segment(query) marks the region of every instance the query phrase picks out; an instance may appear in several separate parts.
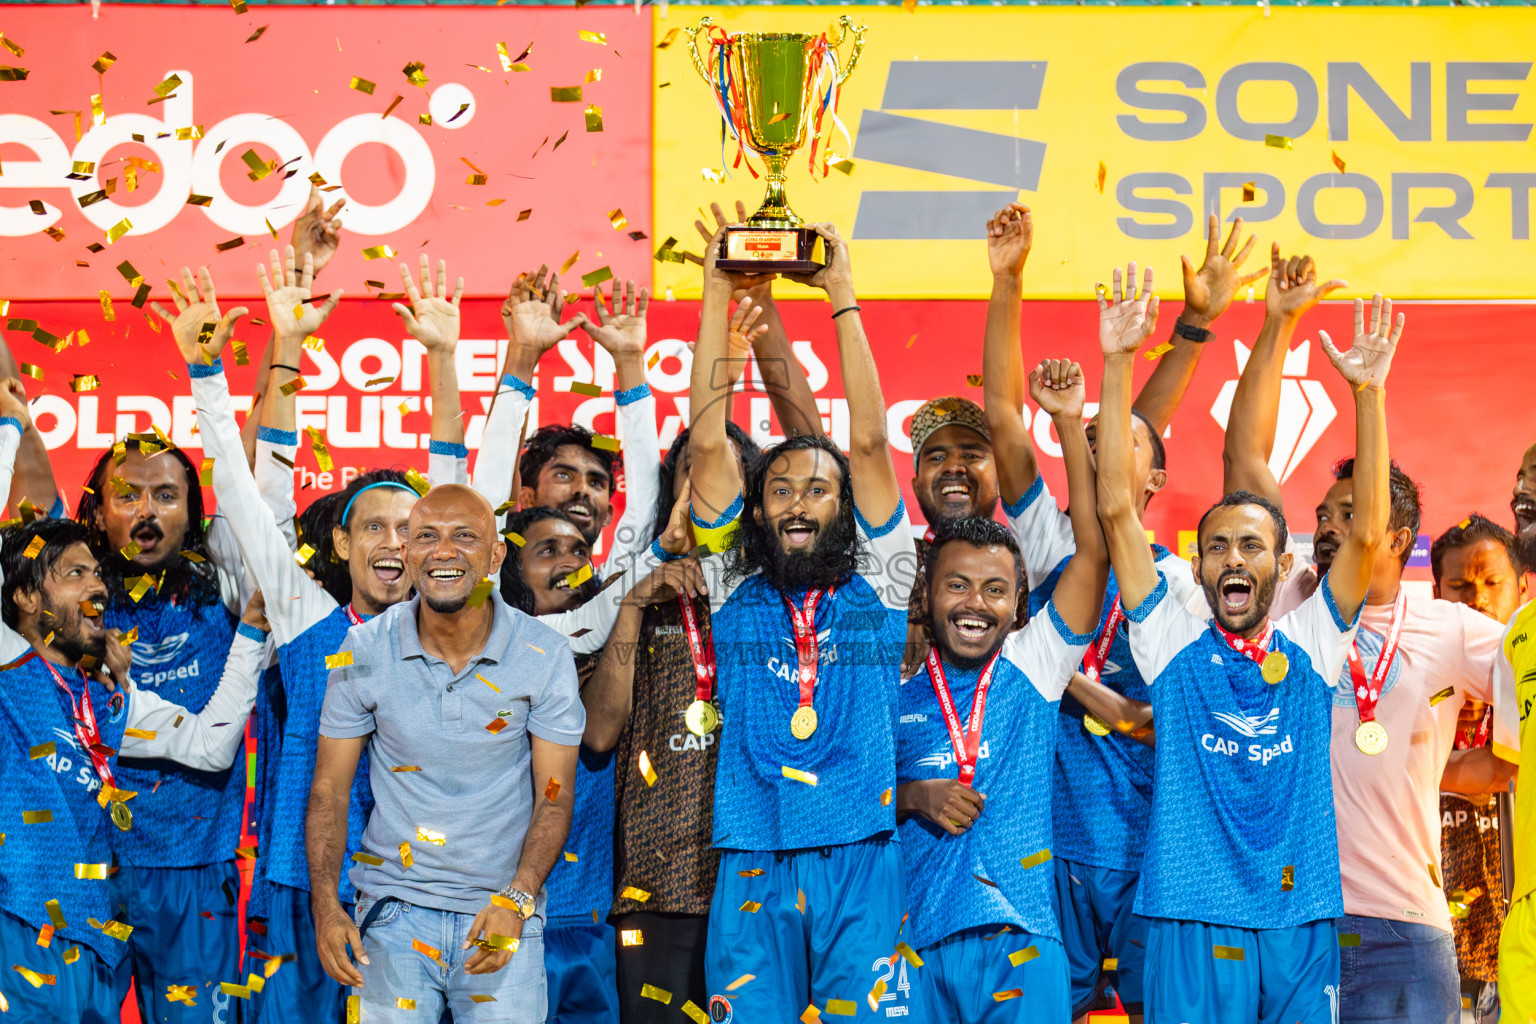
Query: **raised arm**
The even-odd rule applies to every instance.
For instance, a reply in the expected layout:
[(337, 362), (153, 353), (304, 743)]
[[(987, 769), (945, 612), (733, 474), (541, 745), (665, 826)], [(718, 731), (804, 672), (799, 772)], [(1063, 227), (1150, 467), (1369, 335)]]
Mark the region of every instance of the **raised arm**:
[(364, 980), (347, 954), (348, 945), (356, 959), (368, 965), (359, 931), (342, 906), (337, 895), (347, 840), (350, 793), (357, 767), (368, 740), (367, 736), (340, 739), (320, 735), (318, 739), (315, 767), (305, 822), (305, 841), (311, 888), (311, 902), (316, 931), (316, 943), (322, 967), (330, 977), (342, 985), (361, 986)]
[(1356, 411), (1356, 440), (1352, 523), (1326, 575), (1336, 607), (1346, 622), (1353, 621), (1366, 596), (1377, 552), (1387, 533), (1390, 512), (1389, 465), (1384, 386), (1406, 318), (1400, 312), (1393, 324), (1391, 302), (1375, 294), (1369, 331), (1365, 330), (1363, 300), (1355, 300), (1355, 338), (1349, 351), (1339, 352), (1326, 332), (1319, 331), (1320, 343), (1337, 371), (1352, 388)]
[(1072, 632), (1080, 635), (1093, 633), (1099, 622), (1109, 567), (1104, 535), (1097, 517), (1095, 471), (1083, 421), (1084, 377), (1081, 366), (1069, 360), (1044, 360), (1029, 376), (1030, 396), (1040, 408), (1050, 414), (1061, 441), (1068, 480), (1069, 515), (1076, 549), (1063, 572), (1052, 599), (1060, 618)]
[[(45, 444), (31, 419), (27, 417), (16, 456), (14, 471), (8, 493), (7, 504), (15, 511), (23, 499), (29, 500), (47, 515), (64, 514), (62, 503)], [(22, 376), (17, 362), (2, 334), (0, 334), (0, 378), (19, 381)]]
[(731, 298), (743, 278), (716, 269), (716, 261), (725, 230), (722, 225), (706, 248), (700, 325), (693, 355), (689, 395), (690, 409), (689, 453), (694, 517), (707, 526), (717, 525), (742, 494), (741, 470), (725, 429), (729, 414), (729, 397), (734, 384), (729, 371), (728, 328)]
[(434, 484), (468, 482), (467, 449), (464, 444), (464, 427), (456, 363), (456, 350), (460, 327), (459, 303), (464, 289), (463, 279), (459, 277), (450, 297), (446, 262), (439, 260), (435, 286), (428, 254), (422, 253), (419, 266), (420, 288), (413, 280), (409, 269), (403, 262), (399, 268), (410, 306), (396, 302), (392, 306), (407, 330), (427, 351), (428, 382), (431, 404), (429, 463), (429, 480)]
[(1155, 746), (1155, 731), (1153, 727), (1153, 709), (1150, 703), (1131, 699), (1103, 684), (1092, 680), (1079, 671), (1073, 673), (1066, 692), (1112, 728), (1146, 746)]
[(1265, 318), (1232, 400), (1224, 442), (1224, 494), (1246, 489), (1283, 508), (1283, 496), (1278, 482), (1268, 463), (1277, 427), (1284, 361), (1301, 316), (1329, 293), (1346, 285), (1341, 279), (1319, 284), (1314, 263), (1309, 255), (1282, 259), (1277, 243), (1272, 248), (1265, 302)]
[[(25, 392), (20, 381), (14, 377), (0, 381), (0, 494), (10, 490), (18, 448), (25, 433), (32, 426)], [(8, 664), (32, 650), (31, 642), (14, 628), (0, 621), (0, 664)], [(0, 584), (5, 574), (0, 569)]]
[(851, 261), (848, 244), (829, 223), (811, 225), (822, 238), (827, 263), (810, 275), (791, 275), (792, 279), (825, 291), (832, 305), (844, 389), (849, 409), (849, 456), (852, 491), (856, 509), (868, 523), (878, 527), (888, 523), (902, 502), (900, 488), (891, 458), (887, 429), (886, 405), (881, 388), (878, 373), (862, 323), (851, 273)]
[(269, 251), (269, 265), (258, 264), (257, 270), (273, 333), (272, 352), (261, 415), (261, 428), (296, 436), (295, 388), (283, 389), (301, 376), (300, 367), (304, 339), (319, 330), (339, 302), (343, 292), (338, 288), (318, 307), (311, 302), (314, 271), (312, 256), (298, 262), (293, 246), (287, 246), (281, 259), (276, 250)]
[(1121, 269), (1113, 272), (1113, 302), (1101, 294), (1098, 299), (1100, 313), (1099, 340), (1106, 361), (1096, 435), (1098, 514), (1125, 609), (1137, 609), (1157, 587), (1158, 571), (1137, 511), (1131, 412), (1131, 397), (1135, 352), (1155, 329), (1159, 301), (1152, 290), (1154, 273), (1147, 267), (1141, 292), (1136, 291), (1136, 263), (1129, 263), (1125, 272), (1123, 298)]
[(1015, 505), (1039, 476), (1036, 452), (1022, 411), (1026, 386), (1020, 335), (1023, 269), (1032, 247), (1032, 214), (1026, 205), (1015, 203), (996, 213), (987, 225), (988, 258), (992, 273), (992, 286), (987, 309), (982, 365), (984, 408), (994, 450), (1000, 493), (1005, 505)]
[(1187, 257), (1181, 256), (1185, 302), (1168, 342), (1173, 347), (1162, 356), (1134, 402), (1134, 409), (1146, 418), (1151, 428), (1159, 434), (1166, 429), (1182, 401), (1207, 341), (1211, 339), (1210, 326), (1226, 309), (1238, 289), (1267, 276), (1264, 268), (1244, 275), (1239, 270), (1253, 249), (1255, 237), (1250, 235), (1239, 250), (1244, 221), (1236, 217), (1225, 244), (1221, 244), (1218, 215), (1213, 214), (1208, 218), (1207, 247), (1204, 261), (1197, 271)]

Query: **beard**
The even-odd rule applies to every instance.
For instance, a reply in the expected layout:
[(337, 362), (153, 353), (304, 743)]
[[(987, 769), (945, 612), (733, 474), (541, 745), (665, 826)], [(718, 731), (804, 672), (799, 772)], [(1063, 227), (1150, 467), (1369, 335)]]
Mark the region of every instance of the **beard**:
[[(1250, 630), (1266, 619), (1273, 601), (1277, 577), (1273, 573), (1262, 579), (1245, 572), (1221, 574), (1213, 583), (1202, 576), (1202, 589), (1218, 623), (1230, 633), (1241, 634)], [(1234, 617), (1229, 617), (1221, 597), (1220, 586), (1223, 579), (1237, 577), (1248, 580), (1252, 585), (1250, 605), (1247, 610)]]
[(468, 604), (468, 595), (445, 598), (434, 598), (423, 595), (423, 602), (433, 611), (440, 614), (455, 614)]
[(1520, 569), (1526, 572), (1536, 572), (1536, 522), (1517, 532), (1515, 534), (1517, 554), (1521, 563)]
[[(84, 617), (78, 606), (61, 608), (45, 596), (42, 602), (42, 622), (53, 624), (51, 646), (72, 663), (79, 664), (85, 657), (92, 657), (99, 662), (104, 659), (106, 647), (106, 634), (98, 632), (87, 633), (84, 627)], [(92, 596), (91, 600), (104, 605), (107, 599), (106, 593)]]
[(954, 522), (968, 518), (993, 518), (999, 499), (994, 495), (990, 502), (986, 502), (981, 492), (980, 482), (970, 475), (962, 474), (958, 479), (969, 488), (969, 499), (964, 505), (952, 505), (943, 500), (942, 489), (949, 483), (956, 482), (956, 476), (952, 474), (947, 477), (936, 478), (925, 493), (919, 494), (919, 504), (928, 523), (933, 526), (943, 522)]
[(807, 522), (802, 519), (786, 519), (768, 529), (755, 527), (763, 533), (767, 557), (762, 567), (763, 573), (775, 588), (786, 594), (813, 589), (825, 589), (847, 579), (856, 567), (857, 534), (852, 517), (840, 514), (829, 524), (815, 524), (814, 541), (808, 549), (787, 550), (782, 541), (782, 529), (789, 523)]

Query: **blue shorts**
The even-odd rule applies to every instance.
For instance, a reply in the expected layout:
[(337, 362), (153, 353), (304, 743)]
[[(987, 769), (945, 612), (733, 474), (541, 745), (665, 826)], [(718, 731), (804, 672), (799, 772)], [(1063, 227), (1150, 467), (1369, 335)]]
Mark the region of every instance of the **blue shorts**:
[(619, 1017), (614, 928), (604, 920), (594, 923), (590, 915), (552, 917), (546, 920), (544, 931), (544, 964), (547, 984), (550, 1024), (617, 1024)]
[(1339, 1012), (1339, 949), (1334, 920), (1321, 920), (1290, 928), (1255, 930), (1157, 918), (1150, 921), (1145, 972), (1144, 1022), (1153, 1024), (1336, 1024)]
[[(1061, 942), (1013, 930), (998, 936), (1001, 926), (964, 930), (918, 951), (924, 966), (912, 972), (921, 1003), (910, 1019), (928, 1022), (952, 1021), (967, 1024), (1062, 1024), (1070, 1020), (1068, 963)], [(1035, 953), (1026, 961), (1019, 954), (1033, 947)], [(899, 959), (901, 978), (905, 975), (906, 962)], [(1021, 959), (1017, 966), (1009, 957)]]
[[(711, 1005), (703, 1008), (715, 1024), (797, 1021), (811, 1004), (828, 1020), (829, 1002), (838, 1004), (829, 1012), (840, 1020), (883, 1020), (890, 1016), (910, 1016), (911, 990), (898, 988), (893, 953), (902, 921), (904, 894), (900, 849), (893, 841), (871, 841), (791, 853), (724, 851), (710, 910), (704, 967)], [(887, 983), (876, 1016), (865, 999), (882, 979)], [(745, 974), (753, 979), (735, 986)], [(742, 872), (761, 872), (744, 878)]]
[[(1112, 987), (1131, 1013), (1143, 1003), (1143, 973), (1148, 920), (1132, 913), (1140, 873), (1093, 866), (1053, 857), (1056, 912), (1070, 972), (1073, 1018), (1081, 1016), (1099, 997), (1105, 987)], [(1113, 969), (1105, 970), (1105, 960), (1115, 961)]]
[[(248, 948), (272, 955), (296, 954), (296, 958), (283, 964), (266, 980), (261, 990), (252, 992), (248, 1010), (251, 1020), (277, 1024), (312, 1020), (320, 1024), (345, 1021), (348, 989), (325, 974), (316, 946), (315, 929), (308, 891), (273, 883), (270, 887), (270, 898), (265, 937), (252, 930), (248, 936)], [(264, 974), (266, 962), (248, 956), (245, 971), (238, 976), (242, 981), (248, 973)], [(354, 912), (351, 904), (342, 904), (349, 917)]]
[[(10, 1010), (0, 1018), (9, 1021), (65, 1021), (83, 1024), (118, 1024), (126, 991), (126, 980), (120, 990), (113, 970), (90, 948), (55, 937), (48, 948), (37, 946), (38, 928), (0, 909), (0, 961), (4, 974), (0, 978), (0, 991), (4, 991)], [(56, 976), (56, 984), (33, 987), (12, 965), (26, 967), (40, 974)], [(69, 948), (77, 948), (80, 956), (73, 964), (65, 964), (62, 956)]]
[[(240, 953), (236, 903), (242, 883), (234, 860), (196, 867), (168, 868), (120, 867), (109, 883), (113, 908), (121, 908), (134, 930), (129, 940), (129, 955), (117, 969), (134, 977), (142, 1019), (160, 1024), (205, 1024), (210, 1018), (209, 1003), (223, 1003), (232, 998), (221, 993), (220, 982), (245, 980), (240, 971)], [(165, 996), (170, 985), (190, 985), (209, 996), (198, 999), (198, 1006), (167, 1002)], [(119, 982), (126, 991), (126, 977)]]

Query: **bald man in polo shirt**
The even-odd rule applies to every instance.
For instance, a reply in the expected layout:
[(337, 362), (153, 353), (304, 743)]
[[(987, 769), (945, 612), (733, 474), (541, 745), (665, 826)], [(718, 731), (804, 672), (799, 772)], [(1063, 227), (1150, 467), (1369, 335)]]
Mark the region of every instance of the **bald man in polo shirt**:
[[(477, 586), (498, 573), (506, 553), (489, 502), (468, 487), (448, 485), (432, 489), (412, 510), (405, 553), (406, 568), (417, 596), (354, 628), (333, 661), (321, 723), (317, 762), (306, 825), (318, 948), (325, 969), (337, 981), (354, 987), (363, 1018), (375, 1022), (437, 1020), (448, 1007), (459, 1024), (493, 1020), (538, 1023), (547, 1017), (542, 939), (544, 879), (560, 853), (570, 827), (577, 752), (585, 724), (573, 660), (565, 638)], [(335, 898), (345, 845), (348, 796), (359, 757), (368, 748), (375, 806), (349, 876), (358, 890), (355, 926)]]

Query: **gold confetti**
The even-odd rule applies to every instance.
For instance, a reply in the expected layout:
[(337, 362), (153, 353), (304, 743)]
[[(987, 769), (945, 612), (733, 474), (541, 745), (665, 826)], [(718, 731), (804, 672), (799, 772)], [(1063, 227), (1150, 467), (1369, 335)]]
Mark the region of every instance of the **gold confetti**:
[(1101, 194), (1103, 193), (1107, 175), (1107, 168), (1104, 162), (1099, 161), (1096, 182), (1097, 191)]
[(52, 756), (56, 753), (56, 742), (50, 741), (45, 743), (33, 746), (29, 748), (29, 759), (34, 760)]
[(1155, 361), (1168, 352), (1173, 350), (1174, 346), (1169, 342), (1164, 342), (1147, 351), (1144, 355), (1149, 361)]
[(410, 1010), (414, 1011), (416, 1008), (416, 1000), (405, 997), (397, 997), (396, 1002), (397, 1009)]
[(97, 390), (100, 386), (99, 378), (95, 375), (76, 375), (70, 382), (71, 391), (77, 393), (87, 392)]
[(371, 95), (375, 92), (376, 85), (374, 82), (356, 76), (350, 78), (350, 88)]
[(371, 260), (381, 258), (395, 258), (398, 254), (387, 244), (385, 245), (367, 247), (362, 250), (362, 254), (366, 260)]
[[(820, 1020), (820, 1013), (815, 1006), (812, 1004), (807, 1006), (806, 1010), (801, 1014), (800, 1018), (801, 1024), (817, 1024)], [(915, 0), (908, 0), (908, 2), (915, 2)]]
[(130, 598), (136, 603), (142, 599), (153, 586), (153, 580), (149, 575), (145, 575), (138, 578), (129, 592)]
[(619, 896), (622, 899), (631, 899), (641, 903), (647, 902), (651, 897), (652, 893), (630, 886), (626, 886), (620, 891)]
[(564, 855), (565, 862), (575, 863), (579, 862), (579, 855), (565, 850)]
[[(402, 841), (399, 845), (399, 850), (402, 866), (403, 868), (408, 869), (413, 866), (413, 857), (412, 850), (408, 841)], [(398, 771), (401, 769), (394, 769)]]
[(196, 987), (191, 985), (172, 985), (167, 986), (166, 998), (168, 1002), (179, 1002), (189, 1006), (196, 1006), (195, 997), (197, 993)]
[(280, 386), (280, 392), (286, 397), (306, 388), (308, 384), (307, 380), (302, 376), (298, 376)]
[(785, 766), (781, 766), (782, 776), (786, 778), (801, 782), (810, 786), (814, 786), (818, 785), (818, 778), (816, 774)]
[(972, 374), (966, 376), (967, 385), (971, 387), (978, 387), (982, 386), (983, 380), (983, 376), (979, 374)]
[(441, 847), (446, 845), (446, 837), (444, 833), (418, 826), (416, 832), (416, 837), (418, 841), (427, 842)]
[(604, 266), (582, 276), (582, 282), (585, 287), (594, 287), (613, 278), (613, 274), (610, 267)]
[(423, 89), (431, 81), (424, 73), (424, 62), (415, 61), (408, 63), (402, 70), (410, 84)]
[(128, 218), (124, 218), (108, 230), (105, 236), (108, 244), (114, 243), (122, 237), (132, 230), (132, 223)]
[(993, 993), (993, 997), (994, 1001), (999, 1002), (1010, 1000), (1010, 999), (1022, 997), (1023, 993), (1021, 989), (1017, 988)]
[(1429, 699), (1430, 706), (1433, 707), (1439, 703), (1455, 695), (1455, 687), (1451, 686), (1443, 689), (1432, 695)]
[(650, 984), (643, 984), (641, 990), (641, 997), (654, 1000), (668, 1006), (672, 999), (673, 994), (669, 991)]
[(1282, 868), (1282, 878), (1280, 887), (1282, 891), (1293, 891), (1294, 887), (1294, 866), (1288, 865)]
[(1264, 138), (1264, 145), (1268, 147), (1289, 150), (1293, 148), (1293, 139), (1289, 137), (1272, 134), (1266, 134)]
[(555, 778), (551, 777), (547, 784), (544, 792), (544, 796), (547, 801), (552, 803), (557, 801), (560, 793), (561, 787), (560, 783)]
[(1213, 955), (1215, 959), (1234, 961), (1245, 961), (1245, 953), (1242, 947), (1236, 947), (1220, 945), (1213, 945)]
[(853, 1001), (832, 999), (827, 1002), (825, 1013), (842, 1016), (855, 1016), (857, 1012), (857, 1005)]
[(36, 535), (23, 551), (24, 556), (29, 559), (35, 559), (38, 554), (40, 554), (46, 545), (44, 538)]
[(620, 442), (615, 438), (601, 434), (595, 434), (591, 439), (590, 444), (592, 448), (618, 452), (621, 447)]
[(743, 878), (756, 877), (763, 875), (765, 873), (764, 869), (758, 868), (751, 869), (738, 871), (738, 875)]
[(183, 82), (178, 76), (173, 74), (154, 87), (153, 91), (159, 96), (163, 98), (171, 94)]
[(104, 74), (117, 59), (110, 51), (105, 52), (92, 63), (91, 67), (99, 74)]
[(1250, 202), (1254, 201), (1256, 194), (1256, 182), (1243, 183), (1242, 190), (1242, 198), (1243, 202)]
[(312, 450), (316, 458), (318, 467), (321, 471), (330, 471), (334, 469), (334, 464), (323, 436), (318, 429), (312, 426), (306, 426), (305, 429), (310, 439)]
[(348, 995), (346, 1003), (347, 1011), (347, 1024), (359, 1024), (360, 1020), (360, 996), (354, 995)]
[(888, 806), (891, 804), (893, 796), (893, 790), (889, 788), (880, 795), (880, 802), (882, 806)]
[(477, 1003), (497, 1002), (494, 996), (483, 994), (472, 994), (470, 997), (471, 1001)]
[(378, 867), (384, 863), (383, 859), (374, 855), (359, 851), (351, 856), (352, 861)]
[(244, 241), (243, 237), (237, 237), (224, 242), (216, 244), (216, 250), (221, 251), (228, 251), (244, 245)]
[(589, 104), (584, 111), (585, 129), (589, 134), (604, 131), (602, 113), (602, 108), (595, 104)]
[(803, 915), (806, 911), (806, 897), (803, 890), (797, 889), (797, 899), (795, 904), (797, 911)]
[(654, 786), (658, 777), (652, 765), (647, 751), (640, 750), (637, 761), (639, 770), (646, 783), (647, 787)]
[(1050, 849), (1044, 849), (1021, 860), (1022, 868), (1029, 869), (1047, 863), (1053, 858)]
[(89, 864), (85, 863), (75, 863), (74, 868), (74, 875), (77, 880), (89, 879), (100, 880), (106, 880), (108, 871), (108, 865), (104, 863)]
[(551, 87), (550, 91), (552, 102), (579, 102), (583, 99), (581, 86), (573, 86), (571, 87)]
[(13, 965), (13, 969), (19, 973), (35, 988), (39, 988), (45, 985), (56, 985), (56, 975), (44, 975), (20, 965)]
[(327, 670), (332, 670), (354, 664), (353, 652), (349, 651), (342, 651), (335, 654), (325, 656), (325, 666)]
[(156, 739), (157, 735), (157, 730), (147, 730), (135, 728), (127, 728), (124, 732), (125, 736), (131, 737), (148, 741), (152, 741)]
[(923, 966), (923, 960), (910, 945), (904, 942), (898, 942), (895, 947), (895, 951), (901, 955), (908, 963), (912, 968), (919, 968)]
[(1011, 964), (1016, 967), (1040, 957), (1040, 951), (1036, 946), (1031, 945), (1011, 953), (1008, 958)]
[(407, 483), (421, 495), (425, 495), (429, 490), (431, 485), (425, 476), (415, 469), (408, 469), (405, 475)]
[(1346, 166), (1345, 162), (1338, 154), (1336, 150), (1331, 153), (1332, 162), (1340, 174), (1345, 173)]
[(1361, 936), (1357, 933), (1338, 933), (1338, 943), (1340, 947), (1359, 947), (1361, 944)]
[(466, 602), (472, 607), (480, 607), (488, 600), (494, 590), (496, 585), (489, 576), (479, 581), (472, 590)]
[(592, 578), (593, 572), (591, 564), (587, 563), (577, 570), (564, 577), (568, 587), (574, 590)]
[(694, 1004), (691, 1000), (687, 1000), (681, 1007), (682, 1012), (697, 1024), (711, 1024), (707, 1013)]
[(1434, 863), (1427, 863), (1427, 868), (1432, 881), (1437, 889), (1443, 888), (1443, 887), (1437, 867)]
[(733, 992), (756, 978), (754, 974), (744, 974), (726, 986), (725, 992)]
[(483, 174), (473, 174), (466, 179), (466, 184), (473, 185), (485, 185), (487, 182), (487, 175)]
[(311, 545), (305, 542), (295, 553), (295, 560), (301, 566), (306, 564), (315, 554), (315, 548)]
[(739, 909), (744, 912), (751, 913), (756, 913), (761, 907), (760, 903), (753, 901), (745, 901)]

